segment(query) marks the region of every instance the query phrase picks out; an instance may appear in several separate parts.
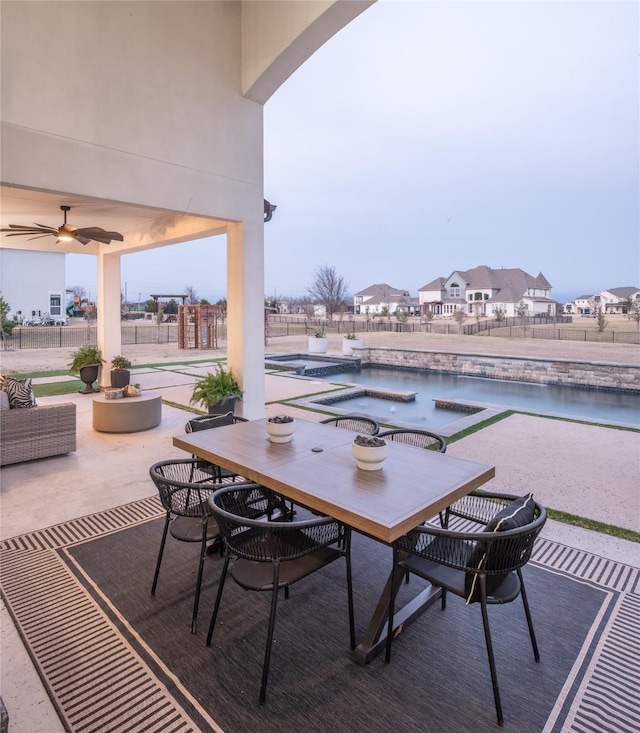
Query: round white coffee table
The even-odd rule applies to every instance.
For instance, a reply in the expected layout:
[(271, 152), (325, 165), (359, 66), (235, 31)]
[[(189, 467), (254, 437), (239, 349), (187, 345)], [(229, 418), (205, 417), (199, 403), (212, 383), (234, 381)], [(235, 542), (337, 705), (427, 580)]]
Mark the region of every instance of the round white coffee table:
[(95, 431), (114, 433), (129, 433), (142, 431), (150, 429), (160, 424), (162, 418), (161, 411), (161, 403), (162, 395), (155, 392), (143, 392), (140, 396), (115, 399), (106, 399), (103, 393), (95, 397), (93, 401), (93, 427)]

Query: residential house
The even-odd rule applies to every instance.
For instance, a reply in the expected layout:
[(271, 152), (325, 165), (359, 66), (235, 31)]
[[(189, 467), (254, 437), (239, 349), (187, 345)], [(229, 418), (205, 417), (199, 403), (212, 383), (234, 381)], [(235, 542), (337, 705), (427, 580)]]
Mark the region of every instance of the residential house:
[(50, 319), (56, 322), (64, 322), (66, 318), (65, 267), (65, 253), (28, 251), (1, 248), (0, 253), (0, 294), (10, 306), (9, 318), (15, 319), (20, 323), (24, 322)]
[(576, 311), (579, 315), (583, 315), (587, 316), (591, 314), (594, 307), (594, 294), (586, 294), (578, 297), (574, 300)]
[(628, 310), (629, 299), (636, 302), (640, 302), (640, 288), (633, 286), (613, 288), (601, 291), (594, 298), (594, 302), (599, 309), (603, 310), (606, 315), (619, 314), (626, 314)]
[(636, 302), (640, 302), (640, 288), (633, 286), (626, 286), (607, 289), (594, 294), (586, 295), (582, 295), (574, 300), (577, 313), (581, 315), (595, 315), (599, 309), (608, 315), (617, 314), (627, 314), (629, 299)]
[(416, 299), (412, 299), (408, 290), (395, 288), (385, 283), (372, 285), (354, 294), (354, 313), (359, 314), (382, 315), (389, 314), (394, 314), (398, 311), (404, 311), (410, 314), (418, 310), (419, 305)]
[(542, 273), (535, 277), (518, 268), (508, 268), (494, 269), (482, 265), (469, 270), (453, 271), (448, 277), (439, 277), (419, 289), (419, 301), (423, 313), (429, 312), (434, 315), (450, 316), (457, 310), (464, 310), (470, 315), (492, 316), (494, 309), (501, 309), (508, 318), (522, 315), (522, 309), (527, 316), (544, 315), (555, 315), (557, 303), (551, 297), (551, 286)]

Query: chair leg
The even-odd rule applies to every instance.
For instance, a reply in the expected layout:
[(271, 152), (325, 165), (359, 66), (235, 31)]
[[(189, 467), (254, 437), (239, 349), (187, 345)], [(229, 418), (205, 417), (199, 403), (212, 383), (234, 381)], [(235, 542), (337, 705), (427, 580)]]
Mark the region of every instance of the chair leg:
[(279, 563), (274, 561), (273, 568), (273, 580), (271, 608), (268, 629), (267, 639), (263, 666), (263, 670), (259, 700), (260, 704), (264, 704), (266, 699), (266, 691), (270, 662), (271, 653), (272, 647), (278, 596), (279, 570)]
[(160, 569), (169, 526), (170, 518), (170, 514), (171, 513), (167, 512), (158, 556), (152, 587), (151, 594), (155, 595)]
[(492, 682), (495, 706), (498, 725), (503, 725), (503, 717), (496, 670), (487, 610), (486, 579), (484, 576), (479, 576), (481, 591), (481, 608), (485, 638)]
[(446, 604), (447, 592), (445, 588), (441, 588), (441, 610), (446, 610)]
[(534, 656), (536, 662), (540, 662), (540, 657), (536, 638), (529, 606), (524, 583), (521, 571), (521, 569), (517, 570), (521, 586), (521, 592), (526, 618), (531, 640)]
[(228, 549), (225, 553), (225, 558), (219, 582), (214, 608), (210, 622), (209, 628), (205, 645), (210, 646), (215, 625), (220, 605), (223, 590), (227, 574), (230, 557)]
[(192, 615), (191, 633), (196, 634), (196, 627), (202, 579), (206, 551), (208, 522), (208, 515), (205, 514), (202, 519), (202, 538), (200, 552), (199, 563), (194, 603)]

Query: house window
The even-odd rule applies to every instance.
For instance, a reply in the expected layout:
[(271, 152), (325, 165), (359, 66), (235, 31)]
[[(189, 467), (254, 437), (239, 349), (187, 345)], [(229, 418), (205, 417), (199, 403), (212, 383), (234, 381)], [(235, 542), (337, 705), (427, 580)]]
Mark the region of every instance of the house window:
[(51, 316), (61, 316), (61, 295), (57, 294), (51, 294), (50, 297), (49, 311)]
[(460, 297), (460, 287), (458, 283), (452, 283), (450, 287), (450, 297)]

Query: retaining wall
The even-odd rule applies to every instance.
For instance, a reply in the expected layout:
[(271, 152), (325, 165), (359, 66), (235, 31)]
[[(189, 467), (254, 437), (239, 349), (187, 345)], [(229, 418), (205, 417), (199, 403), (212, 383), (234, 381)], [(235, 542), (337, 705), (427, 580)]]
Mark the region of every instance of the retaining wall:
[(640, 365), (576, 360), (461, 353), (411, 349), (397, 349), (366, 346), (360, 349), (354, 349), (354, 354), (361, 358), (362, 364), (440, 371), (480, 377), (558, 385), (571, 385), (590, 388), (640, 392)]

